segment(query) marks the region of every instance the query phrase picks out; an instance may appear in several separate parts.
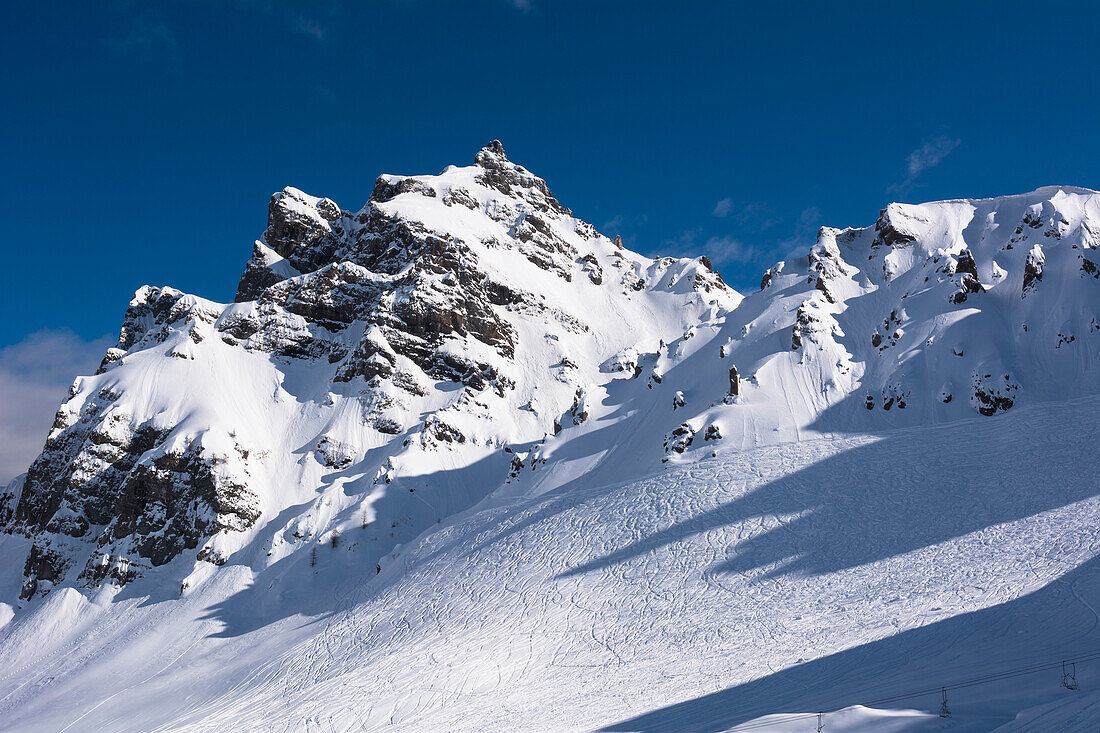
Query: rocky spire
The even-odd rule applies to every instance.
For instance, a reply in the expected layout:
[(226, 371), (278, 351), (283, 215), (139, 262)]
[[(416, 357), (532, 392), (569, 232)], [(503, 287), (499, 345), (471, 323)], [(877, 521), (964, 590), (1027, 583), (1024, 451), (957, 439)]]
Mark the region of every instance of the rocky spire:
[(554, 197), (543, 179), (536, 176), (522, 166), (513, 163), (506, 157), (504, 149), (499, 140), (493, 140), (479, 151), (475, 158), (476, 165), (485, 171), (478, 178), (479, 183), (509, 196), (522, 199), (539, 211), (560, 216), (572, 216), (571, 210), (562, 206)]
[(502, 144), (499, 140), (494, 139), (480, 150), (475, 157), (475, 163), (480, 166), (486, 168), (491, 168), (499, 166), (500, 162), (509, 163), (509, 162)]

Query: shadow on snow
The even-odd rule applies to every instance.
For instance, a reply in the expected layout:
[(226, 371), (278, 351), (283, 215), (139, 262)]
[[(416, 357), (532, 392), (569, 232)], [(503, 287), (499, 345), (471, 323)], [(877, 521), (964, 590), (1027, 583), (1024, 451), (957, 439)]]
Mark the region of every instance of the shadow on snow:
[[(570, 570), (564, 576), (602, 570), (713, 529), (737, 525), (764, 517), (794, 517), (732, 546), (708, 572), (736, 574), (764, 568), (769, 576), (793, 573), (823, 574), (862, 565), (927, 547), (980, 530), (1072, 504), (1100, 493), (1100, 482), (1081, 467), (1080, 441), (1063, 441), (1065, 424), (1073, 424), (1075, 430), (1095, 430), (1095, 398), (1069, 402), (1055, 413), (1025, 407), (1013, 413), (926, 428), (896, 430), (871, 443), (860, 445), (785, 474), (739, 497)], [(720, 462), (710, 466), (719, 483), (723, 480)]]
[[(923, 695), (873, 706), (885, 709), (913, 709), (938, 713), (941, 686), (947, 686), (954, 731), (987, 730), (1010, 721), (1021, 709), (1062, 699), (1071, 704), (1084, 692), (1072, 693), (1062, 688), (1060, 667), (953, 690), (952, 685), (1005, 671), (1052, 663), (1100, 650), (1100, 632), (1093, 607), (1100, 598), (1100, 558), (1091, 560), (1035, 592), (1000, 605), (957, 616), (804, 663), (752, 681), (658, 709), (600, 729), (609, 732), (659, 733), (665, 731), (707, 733), (725, 730), (769, 714), (829, 711), (916, 691), (929, 691)], [(1083, 691), (1096, 690), (1100, 682), (1100, 661), (1077, 664), (1077, 679)], [(938, 729), (943, 722), (934, 717), (919, 728)], [(803, 725), (813, 731), (813, 719)]]

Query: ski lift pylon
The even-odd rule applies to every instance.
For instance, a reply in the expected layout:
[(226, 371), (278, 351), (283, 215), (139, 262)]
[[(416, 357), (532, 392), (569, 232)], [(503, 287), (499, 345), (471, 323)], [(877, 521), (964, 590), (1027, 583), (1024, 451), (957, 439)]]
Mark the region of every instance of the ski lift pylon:
[(1063, 677), (1062, 686), (1071, 691), (1079, 689), (1079, 685), (1076, 679), (1075, 668), (1075, 662), (1069, 662), (1069, 667), (1067, 671), (1067, 663), (1064, 659), (1062, 663)]

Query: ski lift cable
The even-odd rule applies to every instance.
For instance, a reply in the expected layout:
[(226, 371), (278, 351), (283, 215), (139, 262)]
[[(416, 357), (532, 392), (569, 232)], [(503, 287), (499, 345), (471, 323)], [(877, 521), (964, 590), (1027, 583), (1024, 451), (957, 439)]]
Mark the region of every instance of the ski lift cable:
[[(962, 688), (1009, 676), (1015, 676), (1062, 667), (1063, 659), (1056, 662), (1048, 662), (1003, 670), (980, 676), (958, 680), (947, 684), (947, 688)], [(1092, 661), (1100, 657), (1100, 651), (1064, 658), (1065, 663)], [(937, 692), (939, 688), (928, 688), (932, 692)]]
[[(1064, 663), (1072, 664), (1100, 659), (1100, 651), (1093, 651), (1049, 663), (1031, 665), (964, 680), (959, 682), (875, 699), (849, 705), (861, 705), (867, 707), (873, 707), (888, 703), (936, 694), (942, 694), (945, 690), (960, 689), (1035, 674), (1039, 672), (1061, 669)], [(765, 728), (776, 724), (816, 719), (820, 713), (806, 713), (783, 717), (783, 721), (760, 721), (756, 723), (751, 722), (733, 727), (730, 731), (745, 731)], [(823, 713), (836, 712), (843, 708), (834, 708)]]
[[(946, 686), (956, 688), (964, 686), (973, 679), (984, 679), (990, 674), (1000, 674), (1004, 672), (1005, 665), (1014, 661), (1019, 662), (1030, 660), (1049, 660), (1054, 656), (1049, 654), (1043, 655), (1036, 654), (1004, 660), (998, 664), (984, 664), (971, 669), (988, 671), (973, 677), (963, 678)], [(1100, 657), (1100, 649), (1093, 649), (1073, 654), (1067, 654), (1062, 657), (1066, 663), (1089, 661)], [(884, 687), (881, 685), (867, 686), (853, 690), (852, 695), (873, 694)], [(1011, 669), (1007, 671), (1015, 671), (1026, 668), (1035, 667), (1038, 672), (1041, 668), (1047, 668), (1054, 663), (1043, 661)], [(897, 682), (897, 686), (902, 686), (907, 682), (903, 679)], [(918, 683), (914, 679), (914, 684)]]
[[(1038, 665), (1033, 665), (962, 681), (954, 684), (920, 690), (853, 704), (860, 704), (870, 708), (887, 703), (942, 693), (946, 689), (960, 689), (1037, 673), (1060, 668), (1062, 661)], [(734, 727), (733, 731), (750, 730), (775, 725), (775, 720), (755, 724), (751, 723)], [(1100, 658), (1100, 651), (1064, 660), (1070, 663), (1077, 661), (1089, 661)], [(784, 723), (817, 718), (817, 713), (807, 713), (784, 718)], [(835, 709), (827, 712), (835, 712), (840, 709)]]
[(1044, 671), (1056, 670), (1060, 668), (1061, 662), (1039, 666), (1007, 671), (954, 684), (943, 685), (939, 687), (931, 688), (869, 701), (865, 704), (870, 706), (921, 696), (930, 695), (940, 692), (942, 686), (951, 689), (963, 689), (971, 687), (1033, 674)]
[[(1060, 662), (1040, 666), (1036, 668), (1029, 668), (991, 675), (984, 679), (977, 679), (953, 686), (954, 689), (964, 688), (997, 681), (1034, 674), (1038, 672), (1056, 669), (1060, 666)], [(952, 689), (952, 685), (941, 685), (940, 687), (932, 688), (859, 703), (851, 703), (869, 707), (873, 707), (902, 700), (941, 694), (946, 689)], [(731, 728), (730, 731), (739, 731), (760, 729), (775, 725), (779, 721), (761, 721), (757, 723), (749, 723)], [(817, 717), (817, 712), (784, 717), (782, 723), (813, 719)], [(842, 708), (836, 708), (827, 712), (836, 712)], [(1100, 654), (1088, 658), (1093, 659), (1100, 657)]]

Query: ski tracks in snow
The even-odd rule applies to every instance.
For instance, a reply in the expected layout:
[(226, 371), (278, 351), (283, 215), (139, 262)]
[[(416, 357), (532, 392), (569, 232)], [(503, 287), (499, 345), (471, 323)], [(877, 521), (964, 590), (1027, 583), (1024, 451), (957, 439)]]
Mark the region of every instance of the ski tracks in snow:
[[(842, 696), (898, 678), (898, 671), (876, 667), (867, 644), (976, 610), (1000, 605), (1044, 587), (1097, 555), (1100, 496), (1078, 468), (1079, 446), (1052, 443), (1069, 423), (1082, 445), (1095, 445), (1100, 414), (1096, 401), (1031, 409), (992, 420), (882, 434), (838, 436), (733, 452), (621, 485), (583, 487), (472, 512), (400, 549), (377, 577), (373, 566), (350, 571), (332, 590), (332, 612), (322, 619), (300, 619), (292, 641), (278, 646), (286, 624), (260, 628), (233, 643), (241, 655), (260, 649), (249, 673), (199, 692), (186, 713), (173, 712), (173, 722), (193, 730), (256, 729), (256, 721), (275, 721), (286, 730), (344, 731), (370, 729), (514, 730), (517, 726), (566, 731), (593, 728), (710, 692), (750, 682), (854, 647), (851, 664), (832, 678), (813, 681), (814, 691)], [(135, 679), (111, 699), (112, 721), (152, 713), (158, 671)], [(1096, 592), (1070, 581), (1065, 598), (1090, 620), (1071, 634), (1080, 639), (1097, 629)], [(210, 638), (184, 650), (184, 662), (218, 680), (219, 645)], [(136, 610), (131, 628), (150, 629), (162, 619)], [(100, 699), (79, 724), (99, 721), (105, 709)], [(965, 651), (968, 638), (942, 638), (943, 647)], [(1027, 461), (1013, 459), (1025, 444)], [(999, 634), (1015, 628), (1006, 618)]]

